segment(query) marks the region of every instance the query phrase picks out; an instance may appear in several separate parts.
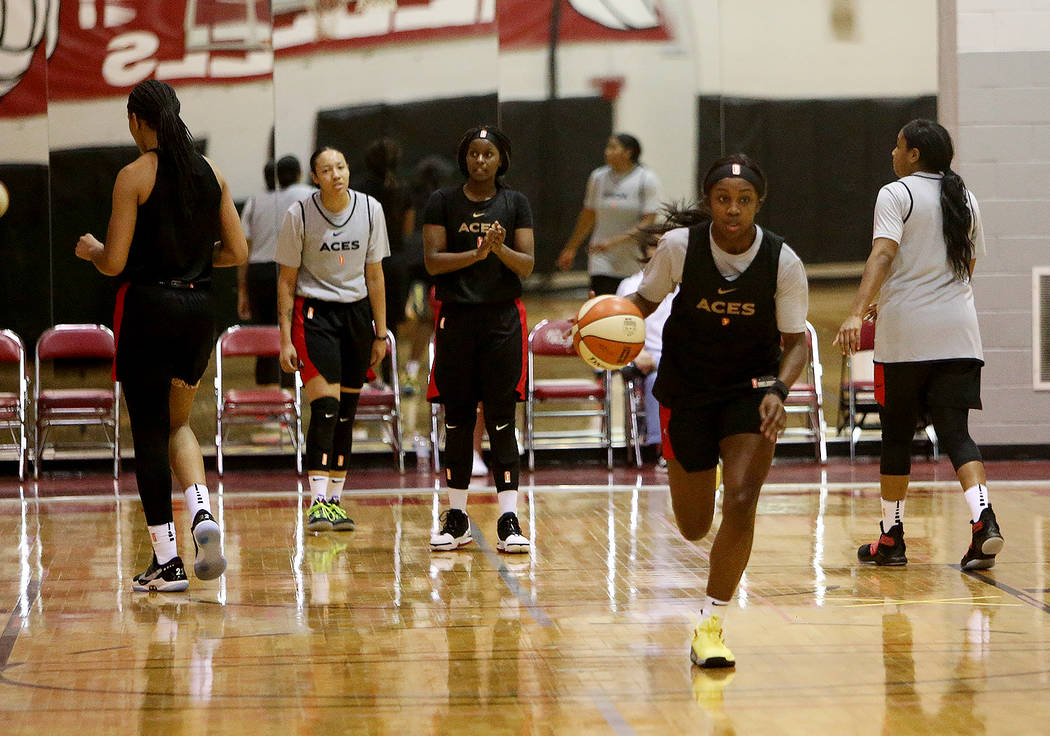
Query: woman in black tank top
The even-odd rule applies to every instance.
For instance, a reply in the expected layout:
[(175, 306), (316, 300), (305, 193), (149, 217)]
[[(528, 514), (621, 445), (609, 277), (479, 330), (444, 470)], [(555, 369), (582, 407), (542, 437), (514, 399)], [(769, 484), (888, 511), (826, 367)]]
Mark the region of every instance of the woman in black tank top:
[[(766, 193), (766, 180), (757, 163), (739, 153), (716, 161), (705, 176), (701, 207), (685, 211), (670, 210), (668, 224), (648, 230), (653, 235), (688, 226), (688, 242), (677, 295), (664, 328), (662, 355), (654, 394), (660, 401), (672, 504), (683, 537), (698, 541), (711, 529), (720, 456), (725, 470), (722, 520), (711, 549), (707, 593), (689, 652), (692, 662), (702, 667), (733, 667), (736, 661), (724, 641), (721, 624), (750, 556), (758, 498), (772, 461), (778, 434), (787, 424), (783, 402), (809, 357), (804, 333), (779, 333), (775, 305), (782, 238), (764, 229), (753, 260), (732, 281), (720, 272), (712, 251), (717, 248), (726, 254), (741, 255), (753, 248), (758, 235), (754, 220)], [(657, 308), (664, 295), (652, 302), (636, 293), (629, 296), (646, 317)], [(661, 241), (660, 248), (671, 248), (670, 238)], [(675, 236), (679, 245), (683, 237), (680, 229)]]
[(171, 472), (184, 489), (197, 553), (194, 568), (198, 579), (213, 579), (224, 573), (226, 562), (221, 552), (220, 529), (211, 512), (200, 448), (188, 422), (194, 396), (209, 359), (214, 338), (213, 308), (210, 291), (211, 268), (237, 265), (247, 260), (247, 246), (228, 187), (219, 169), (194, 150), (193, 139), (179, 115), (180, 105), (173, 89), (165, 83), (150, 79), (135, 87), (128, 99), (128, 128), (142, 155), (119, 172), (114, 186), (113, 206), (105, 245), (89, 233), (79, 238), (75, 255), (94, 264), (101, 273), (122, 278), (113, 321), (118, 343), (114, 377), (122, 382), (134, 440), (136, 477), (154, 553), (146, 570), (132, 579), (135, 591), (179, 591), (188, 588), (186, 573), (177, 549), (171, 497)]

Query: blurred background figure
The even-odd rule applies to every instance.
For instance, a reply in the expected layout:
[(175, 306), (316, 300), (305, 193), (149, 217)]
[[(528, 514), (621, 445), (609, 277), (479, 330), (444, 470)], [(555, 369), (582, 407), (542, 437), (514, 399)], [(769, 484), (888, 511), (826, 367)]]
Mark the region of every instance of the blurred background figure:
[[(286, 211), (291, 204), (304, 198), (313, 191), (313, 187), (299, 183), (301, 176), (301, 164), (295, 156), (287, 155), (276, 162), (270, 161), (263, 167), (266, 190), (248, 199), (241, 214), (242, 225), (249, 248), (249, 262), (238, 267), (238, 317), (253, 324), (277, 325), (277, 279), (278, 267), (275, 260), (278, 233)], [(281, 383), (286, 386), (292, 386), (294, 374), (282, 374), (277, 358), (258, 358), (256, 362), (256, 382), (261, 385)]]

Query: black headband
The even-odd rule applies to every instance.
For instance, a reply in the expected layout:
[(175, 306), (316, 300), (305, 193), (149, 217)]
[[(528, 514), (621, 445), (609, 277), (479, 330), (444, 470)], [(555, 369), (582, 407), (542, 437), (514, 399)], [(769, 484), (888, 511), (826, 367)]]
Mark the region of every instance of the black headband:
[(719, 181), (726, 178), (741, 178), (753, 185), (757, 192), (761, 195), (764, 183), (762, 177), (753, 169), (742, 163), (732, 162), (720, 166), (709, 173), (705, 178), (703, 188), (705, 195)]

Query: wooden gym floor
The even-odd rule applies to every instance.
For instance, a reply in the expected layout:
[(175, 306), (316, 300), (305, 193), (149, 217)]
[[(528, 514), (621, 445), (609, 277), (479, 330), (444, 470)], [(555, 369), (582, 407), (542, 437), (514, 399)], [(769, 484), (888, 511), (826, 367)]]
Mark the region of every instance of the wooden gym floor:
[[(488, 482), (477, 484), (469, 505), (477, 543), (454, 553), (430, 553), (427, 539), (446, 498), (434, 476), (410, 470), (405, 476), (375, 465), (352, 473), (346, 502), (358, 525), (356, 532), (312, 534), (303, 529), (303, 483), (287, 466), (228, 472), (221, 484), (211, 476), (213, 505), (226, 534), (227, 575), (181, 594), (132, 594), (129, 577), (146, 565), (150, 551), (131, 472), (112, 482), (105, 472), (48, 472), (40, 481), (21, 484), (7, 473), (0, 481), (0, 716), (5, 734), (472, 734), (1031, 734), (1047, 732), (1050, 671), (1050, 462), (989, 462), (992, 499), (1008, 543), (993, 570), (964, 574), (957, 568), (969, 536), (966, 508), (948, 462), (915, 461), (907, 511), (908, 567), (875, 569), (856, 563), (856, 548), (874, 538), (878, 519), (877, 461), (833, 458), (828, 466), (779, 459), (762, 494), (751, 563), (727, 615), (726, 640), (738, 659), (735, 671), (707, 673), (691, 668), (687, 655), (693, 618), (704, 593), (710, 540), (684, 542), (675, 528), (664, 477), (651, 466), (639, 469), (580, 463), (523, 473), (520, 518), (535, 547), (531, 556), (505, 556), (495, 551), (495, 497)], [(175, 500), (183, 559), (194, 556), (181, 498)], [(830, 371), (839, 365), (827, 342), (824, 361)], [(817, 328), (838, 318), (810, 313)]]

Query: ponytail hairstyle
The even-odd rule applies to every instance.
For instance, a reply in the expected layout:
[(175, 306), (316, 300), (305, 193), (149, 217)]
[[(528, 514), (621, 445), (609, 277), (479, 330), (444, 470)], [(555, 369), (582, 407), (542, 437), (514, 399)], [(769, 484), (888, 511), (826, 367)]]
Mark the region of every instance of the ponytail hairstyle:
[(128, 113), (147, 123), (157, 133), (158, 155), (173, 163), (178, 184), (176, 191), (179, 206), (184, 215), (190, 215), (196, 200), (196, 186), (192, 174), (192, 165), (196, 154), (191, 133), (180, 117), (181, 106), (173, 88), (166, 83), (153, 79), (148, 79), (136, 85), (129, 96), (127, 106)]
[(924, 171), (942, 174), (940, 201), (942, 216), (942, 230), (946, 248), (947, 258), (955, 279), (965, 281), (970, 280), (970, 265), (974, 252), (974, 243), (971, 235), (973, 217), (966, 188), (962, 178), (949, 167), (955, 153), (949, 132), (938, 123), (925, 119), (915, 119), (908, 123), (900, 131), (909, 149), (919, 149), (919, 167)]

